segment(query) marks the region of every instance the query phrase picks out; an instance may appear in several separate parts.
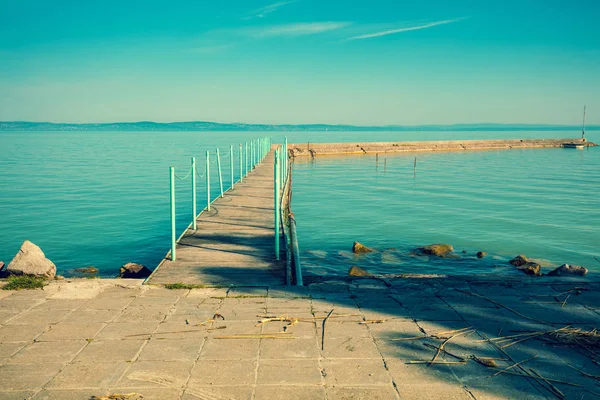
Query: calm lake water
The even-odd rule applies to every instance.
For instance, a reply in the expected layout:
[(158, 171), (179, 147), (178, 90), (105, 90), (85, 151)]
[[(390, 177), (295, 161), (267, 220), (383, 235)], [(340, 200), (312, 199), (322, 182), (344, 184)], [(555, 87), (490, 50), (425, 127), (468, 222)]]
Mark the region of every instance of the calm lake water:
[[(392, 273), (416, 272), (487, 273), (514, 273), (513, 269), (502, 266), (507, 259), (519, 253), (544, 260), (546, 264), (578, 263), (598, 272), (600, 265), (593, 257), (600, 257), (600, 149), (582, 150), (555, 149), (470, 152), (387, 156), (387, 171), (383, 170), (383, 156), (376, 167), (374, 156), (319, 158), (313, 162), (300, 161), (295, 164), (293, 208), (297, 218), (303, 262), (308, 273), (345, 273), (351, 265), (361, 265), (375, 272)], [(57, 266), (59, 273), (68, 275), (73, 269), (91, 265), (98, 267), (103, 276), (115, 275), (122, 264), (132, 261), (154, 267), (169, 249), (169, 165), (174, 165), (179, 175), (187, 173), (192, 155), (196, 157), (202, 173), (205, 151), (221, 148), (223, 165), (229, 165), (229, 144), (233, 144), (236, 167), (239, 143), (267, 134), (280, 142), (285, 133), (227, 132), (0, 132), (0, 260), (10, 261), (26, 238), (37, 244)], [(577, 136), (578, 132), (299, 132), (286, 134), (290, 143), (557, 137)], [(451, 243), (462, 257), (458, 259), (427, 260), (407, 254), (417, 246), (437, 242)], [(190, 180), (177, 182), (177, 231), (182, 232), (191, 219)], [(384, 252), (357, 258), (349, 252), (355, 239)], [(204, 185), (198, 182), (198, 210), (207, 202)], [(481, 249), (492, 256), (478, 261), (472, 254)], [(599, 132), (590, 132), (590, 140), (600, 141)], [(225, 167), (224, 183), (227, 188), (231, 179)], [(413, 174), (414, 156), (418, 158), (416, 179)], [(212, 197), (217, 195), (218, 188), (214, 183)]]

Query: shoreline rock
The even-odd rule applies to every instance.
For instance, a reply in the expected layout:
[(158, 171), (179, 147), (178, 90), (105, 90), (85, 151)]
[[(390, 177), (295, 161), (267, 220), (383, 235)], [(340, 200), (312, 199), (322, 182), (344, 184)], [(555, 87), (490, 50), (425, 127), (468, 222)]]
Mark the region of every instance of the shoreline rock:
[(476, 253), (477, 258), (481, 259), (485, 257), (488, 253), (483, 251), (479, 251), (478, 253), (477, 251), (477, 255)]
[(152, 272), (150, 269), (140, 264), (132, 263), (127, 263), (120, 268), (119, 278), (139, 279), (143, 278), (147, 278)]
[(423, 254), (428, 255), (433, 255), (439, 257), (443, 257), (454, 251), (453, 246), (448, 244), (441, 244), (433, 244), (417, 248), (417, 250)]
[(588, 269), (584, 267), (580, 266), (567, 264), (563, 264), (547, 274), (549, 276), (583, 276), (588, 273)]
[(89, 267), (78, 268), (73, 271), (75, 272), (89, 274), (94, 274), (99, 272), (99, 270), (95, 267), (91, 266), (87, 266)]
[(354, 242), (353, 245), (352, 252), (356, 254), (369, 253), (375, 251), (365, 246), (358, 242)]
[(56, 274), (56, 267), (54, 263), (45, 257), (45, 256), (41, 249), (36, 245), (28, 240), (25, 240), (18, 252), (6, 268), (7, 273), (11, 275), (27, 275), (47, 278), (52, 279)]
[(357, 266), (353, 266), (348, 270), (348, 275), (354, 277), (369, 277), (373, 276), (373, 275), (362, 268)]
[(541, 265), (534, 262), (527, 262), (527, 263), (517, 267), (518, 270), (528, 275), (535, 276), (541, 276)]
[(522, 255), (519, 255), (517, 256), (508, 262), (511, 264), (518, 267), (522, 266), (530, 262), (530, 261), (526, 256)]

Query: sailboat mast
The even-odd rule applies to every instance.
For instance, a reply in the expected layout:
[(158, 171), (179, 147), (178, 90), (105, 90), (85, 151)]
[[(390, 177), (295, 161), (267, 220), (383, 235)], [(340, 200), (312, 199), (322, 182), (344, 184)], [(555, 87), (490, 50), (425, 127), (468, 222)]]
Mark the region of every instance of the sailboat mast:
[(582, 132), (582, 139), (585, 139), (585, 127), (586, 109), (586, 105), (584, 105), (583, 117)]

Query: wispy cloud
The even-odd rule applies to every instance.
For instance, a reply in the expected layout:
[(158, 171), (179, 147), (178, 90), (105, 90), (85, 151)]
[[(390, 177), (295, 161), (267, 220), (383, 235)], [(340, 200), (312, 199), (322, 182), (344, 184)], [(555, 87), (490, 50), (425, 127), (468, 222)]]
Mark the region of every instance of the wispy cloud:
[(465, 17), (461, 18), (437, 21), (419, 25), (387, 30), (366, 34), (350, 37), (346, 40), (353, 40), (366, 39), (384, 36), (394, 34), (410, 31), (412, 31), (430, 28), (437, 26), (442, 25), (458, 22), (467, 18)]
[(344, 28), (352, 24), (348, 22), (336, 22), (330, 21), (328, 22), (320, 22), (302, 23), (278, 25), (264, 27), (248, 31), (249, 35), (252, 36), (261, 38), (270, 37), (275, 37), (288, 36), (290, 37), (312, 35), (337, 30)]
[(261, 8), (255, 10), (251, 12), (249, 16), (243, 18), (243, 19), (262, 18), (266, 17), (267, 15), (276, 11), (283, 6), (291, 4), (296, 2), (298, 0), (289, 0), (287, 1), (283, 1), (271, 4)]

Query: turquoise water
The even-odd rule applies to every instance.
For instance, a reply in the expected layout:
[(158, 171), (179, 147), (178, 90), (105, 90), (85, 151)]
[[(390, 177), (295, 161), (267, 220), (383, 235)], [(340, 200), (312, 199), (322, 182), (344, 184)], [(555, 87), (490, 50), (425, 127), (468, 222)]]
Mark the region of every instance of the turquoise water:
[[(582, 151), (561, 149), (466, 153), (418, 154), (417, 178), (413, 179), (413, 155), (388, 157), (387, 171), (376, 170), (372, 156), (318, 160), (314, 163), (296, 163), (294, 179), (294, 208), (299, 224), (300, 245), (307, 268), (315, 272), (345, 272), (348, 266), (361, 263), (379, 271), (407, 272), (421, 267), (456, 270), (472, 264), (468, 259), (424, 262), (421, 258), (406, 263), (404, 253), (416, 245), (441, 241), (452, 243), (459, 250), (484, 250), (499, 257), (522, 253), (556, 262), (574, 262), (598, 269), (591, 255), (598, 256), (600, 205), (597, 195), (600, 173), (600, 152), (594, 148)], [(223, 164), (228, 165), (228, 146), (269, 134), (277, 141), (284, 133), (228, 132), (0, 132), (0, 260), (10, 261), (26, 238), (38, 244), (64, 275), (82, 266), (96, 265), (104, 276), (115, 275), (122, 264), (132, 261), (154, 267), (169, 249), (168, 166), (174, 165), (178, 174), (183, 175), (188, 171), (191, 156), (196, 156), (202, 173), (205, 151), (220, 147), (224, 153)], [(295, 132), (286, 134), (290, 142), (386, 141), (497, 138), (561, 137), (578, 135), (562, 132)], [(191, 219), (190, 182), (177, 181), (177, 228), (181, 233)], [(394, 247), (398, 250), (354, 260), (347, 252), (355, 239), (380, 249)], [(206, 202), (206, 193), (200, 179), (198, 191), (199, 210)], [(212, 198), (218, 194), (215, 169), (212, 164)], [(227, 188), (230, 181), (228, 168), (224, 168), (224, 183)], [(391, 264), (381, 263), (383, 258), (399, 261)], [(237, 178), (237, 149), (235, 145), (234, 152)]]

